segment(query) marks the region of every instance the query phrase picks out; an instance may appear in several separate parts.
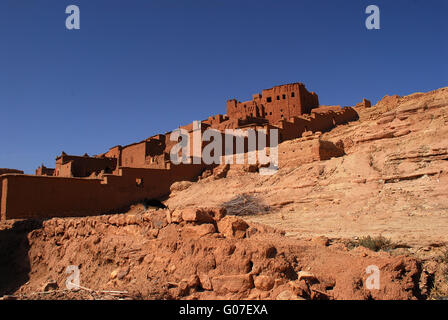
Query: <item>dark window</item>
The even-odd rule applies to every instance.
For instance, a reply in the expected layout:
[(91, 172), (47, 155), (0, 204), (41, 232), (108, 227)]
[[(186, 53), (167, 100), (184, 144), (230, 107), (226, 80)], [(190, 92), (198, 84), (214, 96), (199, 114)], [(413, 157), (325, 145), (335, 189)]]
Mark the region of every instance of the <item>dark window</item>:
[(291, 97), (295, 97), (295, 93), (293, 92), (291, 92)]
[(268, 113), (271, 115), (272, 115), (272, 112)]
[(286, 99), (286, 95), (284, 93), (282, 96), (283, 99)]
[(143, 178), (136, 178), (136, 185), (139, 187), (143, 187), (144, 183), (143, 185)]
[(267, 102), (272, 102), (272, 98), (271, 97), (267, 97), (267, 101), (266, 99)]
[(280, 96), (277, 96), (277, 100), (280, 100)]

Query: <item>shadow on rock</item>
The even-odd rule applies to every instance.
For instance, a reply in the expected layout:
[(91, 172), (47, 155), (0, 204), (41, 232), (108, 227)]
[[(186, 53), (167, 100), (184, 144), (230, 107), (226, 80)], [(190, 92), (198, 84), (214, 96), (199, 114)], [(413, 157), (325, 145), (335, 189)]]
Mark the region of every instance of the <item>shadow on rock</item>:
[(29, 232), (42, 227), (42, 221), (34, 220), (15, 221), (12, 226), (0, 229), (0, 296), (13, 293), (25, 283), (29, 280), (30, 264), (28, 254), (29, 248), (29, 244), (27, 236)]

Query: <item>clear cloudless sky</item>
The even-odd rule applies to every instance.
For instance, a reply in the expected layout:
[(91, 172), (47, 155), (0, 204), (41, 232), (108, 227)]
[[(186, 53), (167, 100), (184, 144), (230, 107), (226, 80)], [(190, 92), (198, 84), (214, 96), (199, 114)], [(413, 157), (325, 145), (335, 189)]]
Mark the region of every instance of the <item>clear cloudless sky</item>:
[[(125, 145), (219, 113), (225, 114), (226, 99), (250, 100), (253, 94), (276, 85), (302, 81), (309, 90), (318, 93), (321, 104), (354, 105), (364, 97), (375, 103), (386, 94), (406, 95), (447, 86), (448, 72), (448, 0), (327, 0), (110, 0), (0, 0), (0, 167), (17, 168), (31, 174), (41, 163), (54, 168), (55, 157), (63, 151), (69, 154), (99, 154), (118, 144)], [(380, 30), (367, 30), (365, 26), (365, 9), (370, 3), (380, 7)], [(66, 30), (66, 7), (73, 4), (80, 7), (80, 30)]]

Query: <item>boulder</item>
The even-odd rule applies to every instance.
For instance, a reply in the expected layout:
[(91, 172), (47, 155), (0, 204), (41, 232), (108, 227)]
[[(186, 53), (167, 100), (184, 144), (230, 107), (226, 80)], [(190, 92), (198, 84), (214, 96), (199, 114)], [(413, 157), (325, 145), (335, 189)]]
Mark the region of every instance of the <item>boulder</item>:
[(298, 296), (289, 290), (284, 290), (277, 295), (276, 300), (306, 300)]
[(208, 290), (209, 291), (213, 290), (212, 282), (211, 281), (210, 277), (206, 274), (200, 274), (199, 277), (200, 285), (204, 290)]
[(274, 287), (275, 281), (272, 277), (262, 275), (255, 278), (254, 283), (255, 287), (260, 290), (267, 291), (271, 290)]
[(213, 217), (208, 213), (204, 210), (203, 210), (196, 208), (187, 208), (182, 210), (182, 219), (187, 222), (196, 223), (200, 224), (203, 223), (213, 223), (214, 221)]
[(170, 214), (171, 218), (171, 223), (181, 223), (183, 221), (182, 216), (182, 211), (177, 209)]
[(216, 233), (216, 229), (214, 225), (212, 224), (206, 223), (208, 224), (204, 224), (193, 226), (186, 226), (183, 231), (183, 235), (188, 237), (188, 235), (191, 237), (195, 238), (199, 238), (208, 234)]
[(246, 235), (246, 231), (249, 227), (249, 225), (242, 219), (237, 217), (231, 216), (227, 216), (220, 220), (217, 225), (218, 227), (218, 231), (224, 235), (228, 238), (234, 238), (241, 239), (245, 237)]
[(189, 181), (178, 181), (180, 182), (175, 182), (170, 186), (170, 190), (171, 192), (182, 191), (188, 189), (193, 183)]
[(212, 285), (214, 289), (218, 294), (237, 293), (242, 293), (247, 291), (254, 287), (252, 276), (249, 274), (244, 274), (242, 275), (227, 275), (215, 277), (212, 280)]
[(208, 214), (216, 221), (218, 221), (225, 217), (227, 213), (226, 209), (222, 207), (205, 207), (207, 208), (200, 208)]

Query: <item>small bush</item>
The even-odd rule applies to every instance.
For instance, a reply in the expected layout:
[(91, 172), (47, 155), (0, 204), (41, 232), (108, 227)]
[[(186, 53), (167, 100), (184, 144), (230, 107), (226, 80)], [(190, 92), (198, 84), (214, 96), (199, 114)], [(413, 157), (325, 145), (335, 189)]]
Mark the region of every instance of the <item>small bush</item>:
[(439, 264), (438, 266), (439, 268), (433, 276), (434, 276), (432, 287), (430, 290), (429, 299), (434, 300), (447, 299), (448, 295), (448, 247), (445, 247), (442, 251), (441, 255), (436, 260)]
[(448, 267), (448, 247), (444, 249), (442, 253), (440, 259), (441, 257), (442, 263), (443, 263), (447, 265)]
[(381, 250), (386, 251), (394, 248), (394, 246), (391, 240), (386, 238), (382, 236), (373, 237), (369, 236), (365, 237), (363, 237), (358, 240), (357, 246), (362, 246), (376, 252)]

